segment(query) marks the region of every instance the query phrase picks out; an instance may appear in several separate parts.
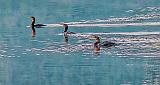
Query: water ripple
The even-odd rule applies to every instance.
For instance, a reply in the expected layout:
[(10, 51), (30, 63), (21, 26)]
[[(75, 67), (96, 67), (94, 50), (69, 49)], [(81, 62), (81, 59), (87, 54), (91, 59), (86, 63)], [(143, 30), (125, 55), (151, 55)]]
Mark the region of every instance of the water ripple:
[[(159, 36), (160, 35), (152, 34), (154, 35), (123, 35), (116, 37), (118, 35), (110, 35), (113, 37), (110, 40), (116, 43), (117, 43), (117, 45), (112, 47), (106, 48), (101, 48), (100, 54), (104, 53), (103, 52), (108, 55), (114, 55), (123, 56), (134, 55), (141, 56), (139, 55), (148, 56), (158, 56), (160, 52), (160, 38), (156, 36)], [(42, 52), (43, 55), (46, 52), (55, 53), (55, 52), (59, 53), (63, 53), (67, 55), (69, 55), (71, 53), (79, 52), (83, 54), (83, 56), (89, 55), (93, 55), (94, 51), (93, 43), (89, 42), (91, 41), (87, 39), (85, 39), (83, 43), (83, 40), (79, 40), (82, 42), (72, 44), (68, 44), (58, 43), (57, 42), (53, 43), (49, 43), (43, 48), (36, 48), (26, 49), (26, 51), (31, 52)], [(104, 39), (105, 38), (102, 38), (102, 42)], [(37, 53), (37, 55), (41, 55), (39, 54)]]

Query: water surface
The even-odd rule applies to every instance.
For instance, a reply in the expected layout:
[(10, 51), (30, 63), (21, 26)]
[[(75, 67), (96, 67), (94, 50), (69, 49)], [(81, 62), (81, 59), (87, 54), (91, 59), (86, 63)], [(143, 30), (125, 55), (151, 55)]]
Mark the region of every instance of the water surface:
[[(29, 0), (25, 1), (1, 0), (0, 3), (0, 17), (1, 21), (0, 26), (0, 85), (72, 85), (142, 85), (160, 85), (160, 60), (159, 56), (160, 50), (160, 37), (159, 39), (160, 31), (159, 27), (160, 13), (160, 9), (158, 1), (152, 0), (136, 0), (132, 1), (124, 0), (120, 1), (114, 0), (103, 0), (99, 1), (95, 0), (46, 0), (48, 1), (40, 0)], [(64, 28), (62, 26), (54, 27), (50, 27), (40, 28), (36, 29), (37, 34), (35, 38), (31, 37), (31, 30), (27, 27), (31, 22), (28, 16), (35, 16), (37, 20), (36, 23), (42, 23), (55, 25), (55, 24), (63, 22), (67, 23), (74, 26), (69, 27), (69, 31), (76, 32), (77, 34), (64, 37), (62, 33)], [(96, 35), (100, 37), (102, 41), (109, 41), (117, 43), (117, 45), (112, 47), (106, 48), (100, 48), (100, 51), (96, 51), (93, 47), (94, 39), (90, 38), (91, 35)], [(116, 26), (93, 26), (96, 24), (119, 24)], [(122, 24), (132, 24), (132, 26), (124, 25), (126, 26), (119, 26)], [(134, 25), (135, 23), (144, 24), (141, 26)], [(83, 25), (85, 24), (89, 25), (88, 27)], [(154, 23), (157, 25), (150, 25)]]

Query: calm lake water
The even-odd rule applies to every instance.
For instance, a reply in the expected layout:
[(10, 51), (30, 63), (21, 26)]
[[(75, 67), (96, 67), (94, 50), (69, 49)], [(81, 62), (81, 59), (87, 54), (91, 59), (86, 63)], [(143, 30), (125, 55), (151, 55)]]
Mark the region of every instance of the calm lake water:
[[(160, 85), (160, 29), (159, 25), (160, 17), (160, 5), (159, 0), (87, 0), (16, 0), (0, 0), (0, 20), (1, 18), (0, 27), (0, 85)], [(95, 51), (93, 44), (95, 40), (89, 37), (92, 35), (96, 35), (100, 37), (102, 41), (107, 41), (114, 42), (118, 45), (107, 48), (103, 47), (98, 51)], [(25, 27), (32, 23), (28, 16), (32, 16), (36, 17), (36, 23), (52, 24), (52, 26), (43, 28), (37, 28), (36, 31), (37, 32), (36, 37), (33, 38), (31, 35), (31, 29)], [(56, 23), (61, 23), (63, 22), (67, 23), (70, 25), (74, 25), (69, 27), (69, 31), (78, 33), (77, 34), (69, 35), (68, 37), (64, 37), (62, 33), (63, 31), (63, 26), (54, 27)], [(137, 22), (141, 24), (141, 26), (137, 26)], [(112, 25), (116, 23), (116, 26)]]

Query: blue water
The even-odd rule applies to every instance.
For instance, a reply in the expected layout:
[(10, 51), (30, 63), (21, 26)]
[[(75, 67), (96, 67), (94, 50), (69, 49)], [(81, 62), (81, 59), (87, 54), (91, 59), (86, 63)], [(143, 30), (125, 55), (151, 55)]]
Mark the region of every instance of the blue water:
[[(160, 4), (158, 0), (99, 0), (43, 0), (28, 0), (24, 1), (16, 0), (0, 0), (0, 20), (1, 18), (0, 27), (0, 85), (160, 85), (160, 36), (159, 38), (160, 32), (159, 26), (160, 14)], [(36, 28), (36, 37), (31, 37), (31, 30), (27, 27), (31, 22), (28, 16), (32, 16), (36, 17), (36, 23), (55, 24), (64, 22), (74, 26), (69, 27), (69, 31), (78, 33), (77, 34), (68, 36), (68, 39), (63, 36), (63, 26), (54, 27)], [(96, 35), (100, 37), (102, 42), (106, 40), (117, 43), (117, 45), (112, 47), (106, 48), (100, 48), (99, 52), (94, 50), (93, 43), (96, 41), (89, 36)], [(96, 26), (92, 26), (96, 24), (118, 24), (116, 27), (112, 25), (108, 27), (102, 25)], [(129, 26), (119, 26), (122, 24), (128, 24), (128, 23), (133, 25)], [(144, 25), (138, 26), (133, 23), (140, 23)], [(150, 25), (156, 22), (156, 25)], [(147, 26), (146, 23), (151, 23)], [(83, 25), (87, 24), (88, 26)]]

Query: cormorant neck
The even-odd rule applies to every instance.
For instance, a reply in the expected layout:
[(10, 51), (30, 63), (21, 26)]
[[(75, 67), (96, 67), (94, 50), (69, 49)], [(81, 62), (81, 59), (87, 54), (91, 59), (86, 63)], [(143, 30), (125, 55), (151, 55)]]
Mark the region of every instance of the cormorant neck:
[(63, 24), (64, 26), (64, 32), (67, 32), (68, 30), (68, 25), (67, 24)]
[(32, 19), (32, 23), (30, 24), (34, 25), (35, 23), (35, 19)]
[(100, 42), (100, 38), (97, 36), (95, 36), (96, 43), (95, 41), (94, 46), (97, 46)]
[(100, 38), (98, 37), (96, 37), (96, 42), (99, 43), (100, 43)]

